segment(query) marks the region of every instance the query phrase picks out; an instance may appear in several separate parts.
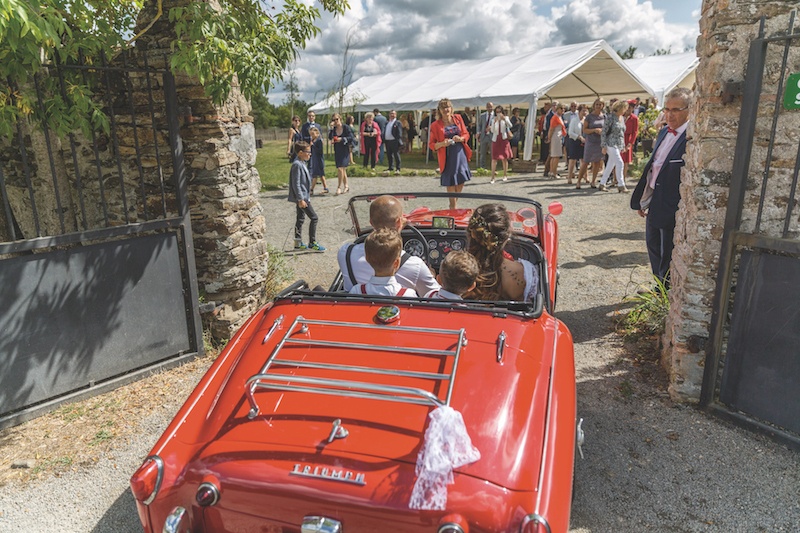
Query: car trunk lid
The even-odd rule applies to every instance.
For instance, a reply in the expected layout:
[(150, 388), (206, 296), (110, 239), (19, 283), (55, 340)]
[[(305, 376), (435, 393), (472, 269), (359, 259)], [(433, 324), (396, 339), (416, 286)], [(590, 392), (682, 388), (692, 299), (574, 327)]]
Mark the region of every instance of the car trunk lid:
[[(297, 457), (281, 467), (285, 475), (297, 478), (310, 474), (323, 477), (339, 470), (355, 479), (362, 473), (354, 463), (361, 461), (411, 465), (412, 470), (423, 441), (430, 411), (447, 402), (462, 414), (469, 436), (483, 456), (493, 458), (461, 467), (458, 472), (516, 490), (535, 490), (546, 407), (549, 359), (541, 356), (551, 351), (552, 318), (534, 320), (456, 309), (448, 313), (423, 308), (401, 308), (401, 319), (387, 326), (374, 321), (379, 306), (318, 304), (301, 306), (302, 313), (288, 314), (290, 307), (276, 306), (264, 322), (263, 330), (249, 346), (230, 379), (238, 383), (239, 400), (218, 404), (237, 405), (233, 412), (212, 411), (209, 415), (225, 418), (213, 440), (235, 452), (244, 453), (249, 449), (292, 449)], [(244, 383), (258, 375), (269, 375), (268, 388), (258, 384), (252, 395), (258, 410), (252, 410)], [(264, 343), (260, 342), (281, 314), (283, 320)], [(460, 324), (458, 329), (428, 327), (437, 323)], [(330, 321), (325, 316), (347, 315), (347, 321)], [(502, 332), (504, 336), (502, 360), (498, 360)], [(358, 383), (370, 383), (368, 391)], [(408, 393), (416, 389), (426, 394)]]

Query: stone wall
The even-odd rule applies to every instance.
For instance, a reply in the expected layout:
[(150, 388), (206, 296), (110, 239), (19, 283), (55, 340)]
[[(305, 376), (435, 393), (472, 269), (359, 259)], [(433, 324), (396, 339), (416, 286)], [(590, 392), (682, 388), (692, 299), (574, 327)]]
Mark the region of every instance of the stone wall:
[[(264, 238), (266, 224), (258, 198), (261, 184), (254, 166), (256, 157), (255, 134), (250, 105), (235, 86), (224, 106), (214, 106), (197, 80), (187, 76), (176, 75), (178, 105), (181, 112), (181, 128), (186, 166), (189, 177), (189, 197), (200, 293), (206, 301), (213, 301), (220, 305), (215, 315), (203, 317), (215, 338), (226, 339), (263, 303), (267, 266), (267, 252)], [(167, 18), (170, 7), (185, 5), (188, 0), (163, 0), (163, 16), (136, 43), (137, 52), (153, 58), (154, 62), (168, 53), (174, 31)], [(155, 2), (148, 2), (138, 18), (140, 27), (148, 26), (155, 16)]]
[[(691, 140), (688, 144), (681, 188), (682, 200), (677, 219), (672, 267), (671, 313), (668, 318), (662, 360), (670, 375), (670, 392), (674, 399), (696, 403), (700, 395), (718, 265), (742, 100), (740, 90), (744, 80), (750, 42), (758, 35), (760, 16), (766, 15), (766, 36), (785, 34), (788, 28), (790, 10), (797, 7), (797, 3), (774, 0), (704, 0), (697, 50), (700, 59), (695, 90), (695, 100), (689, 131)], [(762, 232), (775, 235), (786, 207), (789, 177), (798, 140), (798, 113), (783, 113), (778, 123), (777, 139), (766, 200)], [(761, 100), (743, 217), (743, 227), (752, 227), (760, 196), (760, 180), (764, 165), (768, 135), (772, 125), (782, 49), (776, 52), (774, 45), (769, 53)], [(791, 54), (796, 68), (800, 54), (800, 43), (795, 39)], [(797, 236), (798, 221), (794, 220), (794, 231)]]

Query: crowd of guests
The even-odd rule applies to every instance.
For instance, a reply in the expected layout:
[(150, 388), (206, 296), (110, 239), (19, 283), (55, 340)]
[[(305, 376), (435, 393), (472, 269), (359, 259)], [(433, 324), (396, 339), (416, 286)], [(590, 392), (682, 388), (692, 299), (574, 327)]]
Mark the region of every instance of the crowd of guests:
[(625, 180), (636, 150), (640, 131), (639, 115), (647, 111), (647, 103), (643, 103), (639, 98), (628, 100), (611, 99), (607, 104), (603, 98), (597, 98), (590, 106), (572, 101), (568, 107), (558, 101), (546, 102), (538, 113), (537, 132), (541, 142), (540, 161), (544, 166), (544, 177), (559, 178), (558, 166), (562, 159), (566, 161), (567, 183), (576, 185), (578, 190), (583, 182), (604, 192), (615, 186), (622, 193), (629, 192)]
[[(349, 192), (346, 167), (354, 163), (354, 153), (361, 154), (363, 167), (373, 169), (387, 157), (390, 171), (400, 175), (402, 154), (410, 151), (417, 134), (439, 164), (441, 186), (457, 194), (472, 177), (469, 165), (474, 149), (478, 151), (478, 166), (485, 168), (490, 157), (491, 183), (495, 183), (498, 160), (503, 167), (502, 181), (507, 181), (508, 161), (517, 158), (524, 141), (525, 123), (516, 107), (508, 115), (505, 109), (488, 102), (480, 116), (468, 108), (457, 113), (449, 99), (439, 100), (435, 117), (423, 116), (418, 130), (411, 113), (399, 117), (393, 109), (386, 118), (377, 110), (366, 114), (358, 129), (351, 115), (344, 122), (339, 114), (334, 114), (327, 135), (333, 146), (338, 181), (336, 195)], [(377, 251), (360, 253), (360, 280), (350, 267), (351, 278), (344, 288), (369, 294), (416, 295), (446, 294), (448, 298), (466, 294), (478, 299), (527, 299), (529, 286), (531, 271), (523, 264), (497, 254), (509, 237), (503, 233), (502, 205), (476, 208), (469, 225), (469, 252), (480, 268), (473, 282), (443, 288), (427, 269), (411, 261), (400, 261), (402, 211), (370, 220), (375, 229), (387, 228), (395, 233), (375, 231), (367, 242)], [(639, 116), (649, 108), (638, 99), (626, 100), (597, 98), (592, 104), (546, 102), (538, 113), (537, 132), (545, 177), (559, 178), (558, 167), (564, 157), (567, 183), (581, 189), (582, 182), (603, 192), (615, 188), (621, 193), (629, 193), (626, 180), (639, 137)], [(647, 246), (653, 272), (667, 288), (675, 215), (680, 197), (679, 188), (691, 94), (688, 89), (676, 88), (667, 95), (665, 106), (654, 125), (658, 131), (654, 150), (633, 195), (630, 206), (647, 219)], [(304, 125), (296, 115), (289, 131), (287, 154), (291, 162), (289, 201), (296, 203), (295, 249), (326, 250), (316, 240), (317, 216), (310, 202), (317, 179), (322, 183), (323, 193), (328, 193), (320, 126), (310, 110)], [(310, 220), (308, 245), (300, 236), (306, 217)], [(340, 263), (343, 273), (352, 263), (349, 257), (343, 264), (341, 254), (353, 247), (340, 248)], [(389, 195), (384, 202), (391, 207), (398, 202)], [(457, 198), (450, 198), (450, 208), (455, 210)], [(465, 269), (465, 259), (454, 263)], [(403, 267), (414, 271), (403, 277)], [(371, 208), (384, 205), (376, 199)]]

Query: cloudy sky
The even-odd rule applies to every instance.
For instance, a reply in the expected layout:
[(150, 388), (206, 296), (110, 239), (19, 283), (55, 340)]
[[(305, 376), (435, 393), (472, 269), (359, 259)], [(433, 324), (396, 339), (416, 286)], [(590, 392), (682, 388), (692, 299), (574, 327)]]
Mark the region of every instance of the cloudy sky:
[[(699, 31), (701, 0), (415, 0), (350, 0), (351, 8), (342, 18), (325, 14), (317, 24), (322, 32), (303, 49), (293, 68), (304, 101), (315, 102), (321, 100), (335, 87), (341, 77), (343, 57), (348, 34), (350, 34), (351, 82), (363, 76), (469, 59), (477, 59), (512, 53), (533, 51), (546, 47), (604, 39), (616, 50), (625, 50), (630, 46), (637, 47), (637, 56), (648, 56), (658, 49), (670, 49), (674, 54), (694, 49)], [(278, 81), (269, 93), (270, 102), (278, 103), (284, 100), (283, 82)]]

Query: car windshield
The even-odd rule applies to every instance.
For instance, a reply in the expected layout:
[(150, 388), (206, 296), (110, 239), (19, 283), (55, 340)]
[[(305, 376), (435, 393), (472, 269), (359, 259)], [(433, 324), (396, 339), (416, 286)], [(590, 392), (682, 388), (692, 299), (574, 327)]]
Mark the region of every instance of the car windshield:
[[(512, 232), (532, 238), (541, 245), (542, 208), (538, 202), (523, 198), (499, 195), (473, 194), (465, 194), (457, 195), (457, 209), (450, 209), (449, 202), (451, 195), (444, 193), (396, 193), (392, 195), (401, 200), (404, 214), (408, 221), (407, 225), (419, 228), (440, 229), (444, 231), (456, 229), (465, 230), (474, 209), (486, 203), (501, 203), (511, 216)], [(370, 232), (372, 228), (369, 222), (369, 211), (371, 203), (379, 196), (375, 195), (362, 195), (353, 197), (349, 203), (349, 211), (352, 218), (356, 235), (360, 236)]]

